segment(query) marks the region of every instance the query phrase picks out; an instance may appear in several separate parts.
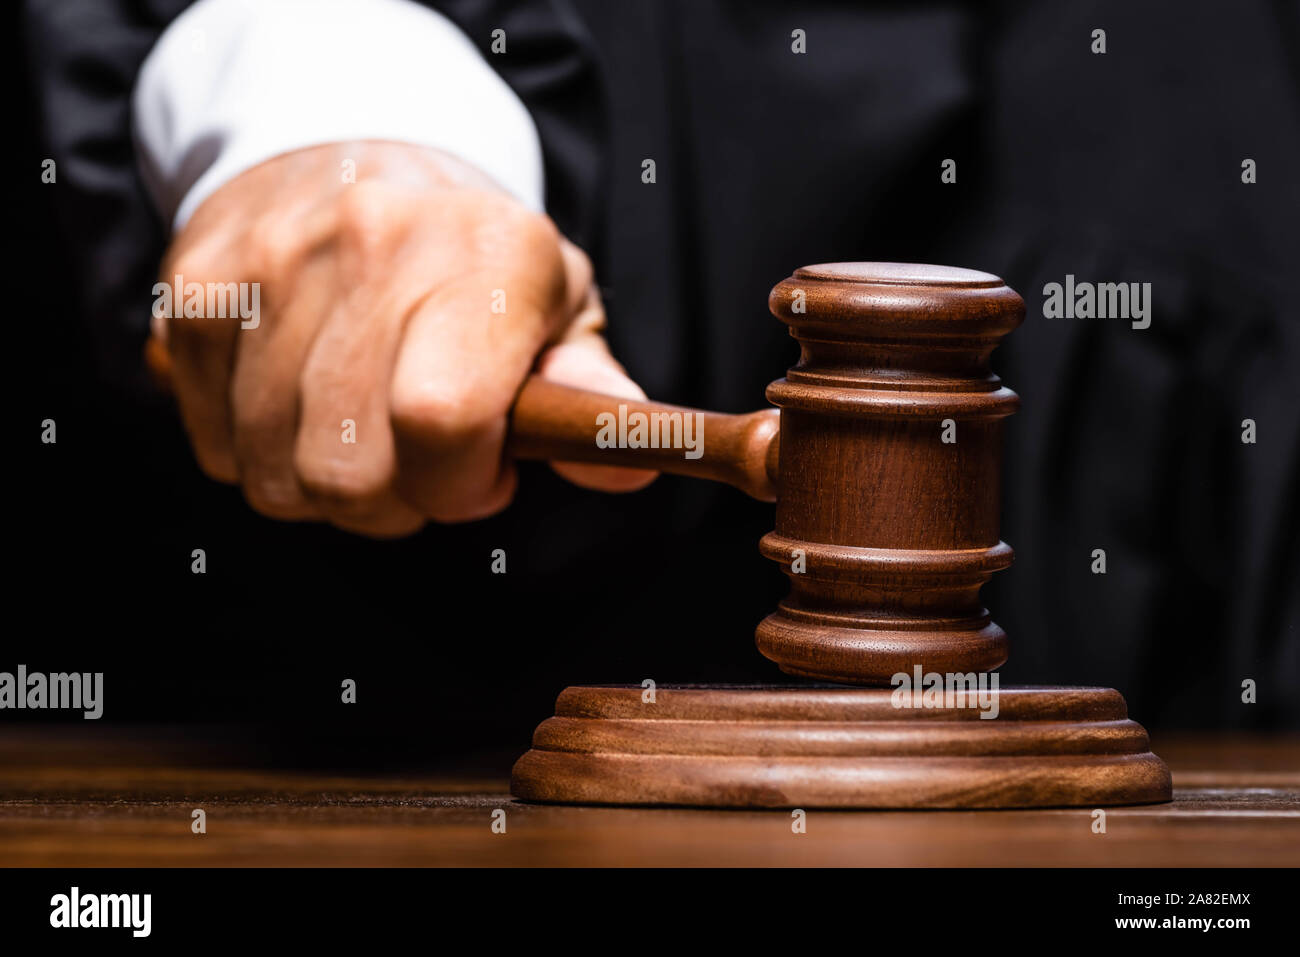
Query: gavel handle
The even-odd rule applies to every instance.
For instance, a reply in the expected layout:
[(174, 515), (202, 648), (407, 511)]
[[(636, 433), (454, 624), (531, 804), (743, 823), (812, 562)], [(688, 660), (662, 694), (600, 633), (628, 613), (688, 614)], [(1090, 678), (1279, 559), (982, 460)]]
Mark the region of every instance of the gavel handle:
[[(767, 409), (740, 415), (729, 415), (601, 394), (570, 387), (532, 375), (525, 381), (512, 410), (506, 449), (513, 458), (583, 463), (651, 470), (725, 482), (762, 501), (775, 501), (779, 451), (779, 410)], [(146, 362), (161, 387), (170, 388), (172, 367), (165, 345), (151, 337), (146, 348)], [(655, 428), (661, 448), (631, 447), (638, 412)], [(699, 455), (695, 452), (669, 440), (688, 436)], [(612, 447), (598, 445), (598, 436), (616, 440)], [(601, 436), (603, 422), (607, 431)]]
[[(645, 469), (725, 482), (762, 501), (775, 501), (779, 450), (779, 411), (772, 408), (736, 416), (596, 393), (566, 386), (532, 375), (525, 381), (512, 411), (507, 450), (519, 459), (543, 459)], [(642, 442), (658, 435), (658, 444), (677, 447), (625, 447), (629, 441), (602, 448), (597, 439), (636, 439), (632, 428), (640, 422), (646, 424)], [(688, 435), (699, 453), (682, 447), (682, 441), (669, 442), (669, 436), (679, 439)]]

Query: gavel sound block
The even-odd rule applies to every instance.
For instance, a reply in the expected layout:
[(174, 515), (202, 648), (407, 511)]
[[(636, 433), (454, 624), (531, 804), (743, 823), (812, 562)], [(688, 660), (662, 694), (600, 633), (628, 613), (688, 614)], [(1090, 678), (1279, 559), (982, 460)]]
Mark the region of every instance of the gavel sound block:
[(1012, 561), (1012, 550), (999, 539), (1001, 431), (1019, 399), (990, 372), (990, 353), (1025, 316), (1022, 299), (994, 275), (962, 269), (885, 262), (807, 266), (773, 288), (768, 304), (802, 348), (800, 360), (766, 395), (779, 408), (737, 417), (703, 413), (704, 455), (692, 461), (673, 448), (601, 448), (596, 439), (600, 418), (619, 406), (663, 421), (696, 411), (622, 400), (530, 379), (515, 405), (510, 446), (515, 456), (649, 468), (726, 481), (763, 500), (776, 500), (775, 528), (759, 546), (791, 579), (791, 593), (757, 629), (758, 649), (790, 675), (862, 686), (660, 687), (648, 696), (639, 685), (567, 688), (513, 771), (512, 794), (531, 801), (731, 807), (974, 807), (1087, 806), (1168, 801), (1170, 776), (1115, 690), (1089, 688), (1009, 688), (996, 691), (996, 712), (967, 695), (901, 693), (895, 675), (932, 676), (962, 688), (1007, 660), (1007, 638), (978, 600), (981, 586)]

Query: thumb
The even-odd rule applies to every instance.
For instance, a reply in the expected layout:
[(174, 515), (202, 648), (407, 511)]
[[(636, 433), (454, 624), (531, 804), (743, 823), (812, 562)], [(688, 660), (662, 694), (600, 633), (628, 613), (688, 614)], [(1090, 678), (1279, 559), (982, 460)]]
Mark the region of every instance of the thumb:
[[(646, 399), (645, 393), (626, 373), (620, 364), (612, 357), (604, 340), (598, 333), (575, 324), (563, 340), (548, 349), (539, 358), (536, 372), (546, 379), (577, 388), (623, 398)], [(659, 474), (653, 471), (584, 464), (552, 462), (552, 468), (565, 479), (581, 487), (608, 492), (626, 492), (639, 490), (650, 484)]]

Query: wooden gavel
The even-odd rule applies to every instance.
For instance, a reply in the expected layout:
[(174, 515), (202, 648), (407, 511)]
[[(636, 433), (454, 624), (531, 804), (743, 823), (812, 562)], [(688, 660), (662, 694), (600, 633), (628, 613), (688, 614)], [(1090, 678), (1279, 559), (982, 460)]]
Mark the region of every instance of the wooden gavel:
[[(768, 305), (801, 345), (800, 361), (766, 391), (779, 409), (734, 416), (703, 413), (704, 452), (698, 460), (686, 460), (679, 449), (598, 449), (595, 440), (597, 417), (623, 401), (533, 380), (526, 385), (515, 408), (510, 448), (521, 457), (627, 465), (725, 481), (776, 506), (775, 530), (760, 542), (761, 553), (780, 564), (791, 580), (792, 592), (757, 629), (757, 647), (787, 673), (847, 683), (885, 684), (899, 672), (969, 673), (994, 669), (1007, 658), (1007, 638), (978, 600), (981, 586), (1013, 560), (1013, 550), (999, 539), (1002, 419), (1017, 409), (1019, 399), (990, 372), (990, 355), (1002, 337), (1024, 320), (1024, 301), (996, 276), (964, 269), (885, 263), (805, 266), (772, 290)], [(694, 414), (695, 410), (628, 401), (628, 412)]]
[[(776, 502), (775, 529), (760, 541), (761, 554), (779, 563), (792, 582), (791, 594), (757, 627), (757, 647), (787, 673), (840, 682), (881, 685), (901, 671), (970, 672), (992, 670), (1007, 659), (1007, 638), (979, 602), (980, 586), (1012, 562), (1013, 550), (999, 539), (1001, 421), (1018, 407), (1018, 398), (990, 372), (989, 358), (1000, 339), (1024, 319), (1024, 301), (996, 276), (948, 267), (886, 263), (847, 263), (805, 266), (771, 290), (769, 306), (800, 344), (801, 359), (766, 391), (776, 409), (728, 415), (597, 394), (529, 377), (513, 407), (507, 450), (512, 457), (632, 467), (723, 481), (760, 500)], [(671, 440), (656, 448), (596, 442), (604, 421), (638, 415), (663, 424), (699, 415), (702, 454), (693, 459)], [(166, 377), (165, 353), (153, 347), (149, 362)]]

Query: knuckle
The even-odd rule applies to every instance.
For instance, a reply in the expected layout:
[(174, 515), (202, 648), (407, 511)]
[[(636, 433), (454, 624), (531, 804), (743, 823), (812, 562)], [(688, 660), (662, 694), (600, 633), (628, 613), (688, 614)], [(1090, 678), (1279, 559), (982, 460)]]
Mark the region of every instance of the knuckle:
[(561, 266), (560, 233), (550, 218), (532, 211), (505, 197), (492, 196), (476, 207), (472, 230), (475, 247), (488, 259), (516, 258), (529, 262), (537, 262), (558, 270)]
[(585, 252), (578, 247), (566, 241), (562, 248), (564, 260), (568, 268), (567, 272), (570, 286), (569, 291), (571, 295), (583, 292), (591, 285), (594, 278), (594, 269), (590, 259)]
[(168, 250), (161, 267), (159, 281), (170, 283), (178, 273), (188, 280), (204, 280), (230, 271), (234, 262), (229, 234), (223, 230), (203, 230), (196, 233), (187, 231)]
[(307, 494), (329, 507), (345, 510), (366, 510), (388, 490), (392, 478), (390, 470), (367, 463), (355, 463), (324, 459), (318, 456), (299, 453), (295, 455), (294, 467), (298, 481)]
[(292, 271), (299, 260), (301, 253), (301, 243), (300, 232), (289, 223), (275, 217), (262, 217), (253, 224), (247, 237), (246, 256), (252, 273), (274, 279)]
[(548, 216), (516, 207), (515, 225), (518, 230), (521, 242), (530, 249), (536, 247), (544, 250), (559, 260), (561, 236), (553, 221)]
[(445, 444), (463, 443), (489, 435), (496, 429), (503, 429), (504, 414), (485, 410), (469, 391), (433, 382), (411, 383), (398, 380), (390, 388), (390, 420), (395, 433), (402, 437)]
[(174, 261), (167, 272), (158, 279), (154, 288), (155, 300), (153, 311), (154, 320), (164, 322), (169, 342), (182, 342), (187, 339), (202, 343), (224, 339), (231, 323), (224, 311), (215, 309), (217, 299), (228, 303), (226, 282), (234, 282), (234, 271), (228, 258), (192, 257), (188, 255)]
[(339, 195), (337, 209), (339, 229), (345, 239), (357, 245), (364, 251), (382, 251), (390, 245), (389, 237), (393, 236), (406, 220), (411, 204), (407, 191), (392, 184), (376, 180), (366, 180), (351, 185)]
[(559, 232), (550, 218), (522, 210), (522, 215), (516, 215), (511, 225), (515, 233), (516, 254), (522, 261), (535, 264), (555, 277), (563, 277), (564, 265)]

